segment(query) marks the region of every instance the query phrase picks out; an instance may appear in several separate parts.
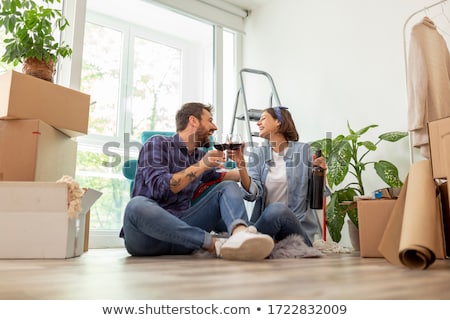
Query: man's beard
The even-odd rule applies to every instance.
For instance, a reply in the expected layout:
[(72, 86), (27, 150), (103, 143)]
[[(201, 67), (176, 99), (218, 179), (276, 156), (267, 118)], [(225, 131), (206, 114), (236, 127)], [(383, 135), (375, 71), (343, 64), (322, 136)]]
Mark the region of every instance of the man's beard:
[(210, 148), (211, 146), (211, 142), (209, 138), (209, 136), (206, 142), (205, 140), (202, 145), (203, 148)]
[(199, 135), (197, 135), (199, 147), (208, 148), (212, 145), (211, 144), (210, 135), (208, 131), (204, 130), (203, 126)]

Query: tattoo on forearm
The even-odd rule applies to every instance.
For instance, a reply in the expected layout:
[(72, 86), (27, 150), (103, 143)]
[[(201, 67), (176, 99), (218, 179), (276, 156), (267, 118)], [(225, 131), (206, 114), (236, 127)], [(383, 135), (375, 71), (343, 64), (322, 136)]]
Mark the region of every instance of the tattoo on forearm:
[(196, 174), (192, 172), (191, 173), (187, 173), (186, 177), (191, 181), (195, 179), (196, 179)]
[(175, 187), (179, 185), (181, 180), (182, 179), (178, 179), (172, 178), (170, 181), (170, 185), (171, 187)]

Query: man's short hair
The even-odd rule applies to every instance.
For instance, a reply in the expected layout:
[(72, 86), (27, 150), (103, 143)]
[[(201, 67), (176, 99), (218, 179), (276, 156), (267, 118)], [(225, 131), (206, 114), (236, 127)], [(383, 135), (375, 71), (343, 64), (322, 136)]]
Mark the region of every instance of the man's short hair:
[(197, 102), (190, 102), (182, 105), (182, 106), (178, 111), (176, 115), (176, 131), (179, 132), (183, 130), (187, 127), (189, 120), (189, 116), (194, 116), (201, 121), (201, 117), (204, 109), (208, 111), (208, 112), (212, 113), (213, 107), (209, 104), (205, 104)]

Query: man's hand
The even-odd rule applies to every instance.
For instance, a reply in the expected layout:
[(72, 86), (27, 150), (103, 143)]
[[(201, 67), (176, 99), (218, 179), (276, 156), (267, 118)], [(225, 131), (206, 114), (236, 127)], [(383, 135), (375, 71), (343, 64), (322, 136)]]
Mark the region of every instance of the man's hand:
[(214, 150), (209, 150), (204, 156), (202, 159), (201, 164), (204, 164), (206, 167), (211, 168), (216, 167), (223, 164), (225, 161), (225, 152), (213, 149)]

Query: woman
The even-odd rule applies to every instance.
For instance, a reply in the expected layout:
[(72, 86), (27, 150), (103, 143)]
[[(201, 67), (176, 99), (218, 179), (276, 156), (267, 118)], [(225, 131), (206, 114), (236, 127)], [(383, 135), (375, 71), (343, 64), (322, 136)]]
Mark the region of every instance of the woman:
[[(280, 106), (264, 110), (257, 124), (259, 129), (259, 136), (267, 140), (263, 145), (252, 150), (247, 164), (244, 159), (242, 149), (237, 152), (230, 151), (230, 157), (235, 160), (239, 169), (241, 185), (244, 190), (244, 199), (255, 202), (251, 217), (251, 221), (260, 232), (271, 235), (277, 241), (281, 240), (291, 234), (300, 234), (304, 239), (306, 244), (311, 246), (314, 241), (322, 236), (320, 222), (316, 214), (310, 207), (308, 197), (308, 187), (312, 164), (312, 153), (309, 145), (298, 141), (299, 136), (288, 108)], [(326, 169), (325, 159), (321, 157), (314, 160), (314, 164)]]

